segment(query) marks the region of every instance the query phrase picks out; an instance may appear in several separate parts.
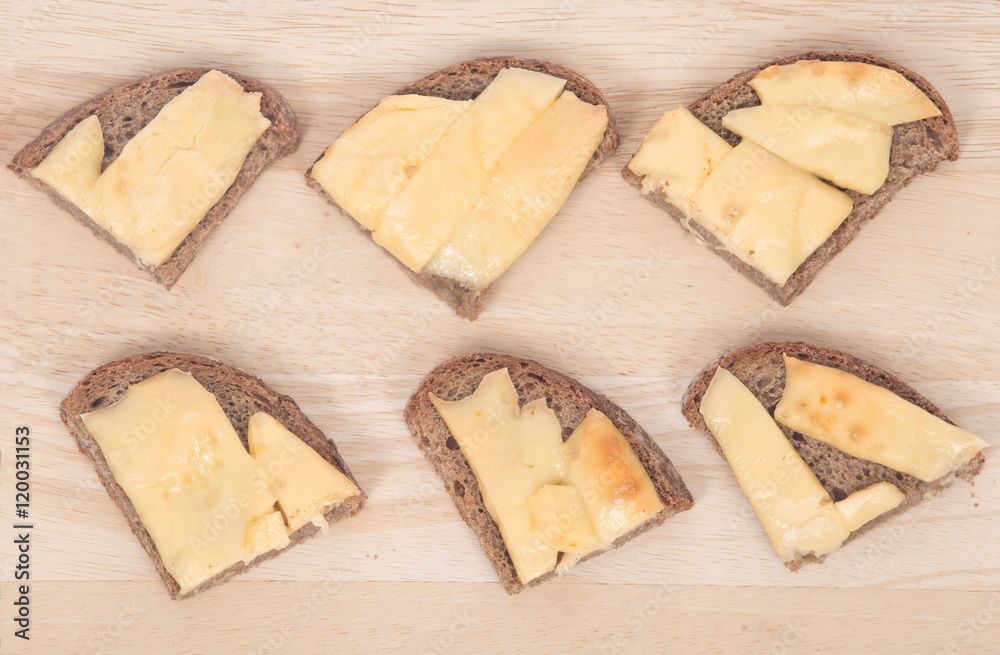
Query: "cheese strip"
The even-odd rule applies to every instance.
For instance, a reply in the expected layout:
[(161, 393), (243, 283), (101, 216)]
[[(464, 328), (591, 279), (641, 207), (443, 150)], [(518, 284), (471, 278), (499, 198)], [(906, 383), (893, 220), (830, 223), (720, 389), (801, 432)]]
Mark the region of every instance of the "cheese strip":
[(662, 191), (670, 202), (690, 216), (692, 211), (691, 198), (722, 158), (733, 149), (725, 140), (699, 120), (687, 109), (682, 106), (666, 113), (660, 118), (643, 141), (643, 145), (630, 162), (628, 168), (638, 175), (643, 176), (643, 192), (648, 193), (654, 189)]
[(745, 139), (721, 160), (692, 197), (695, 219), (716, 236), (730, 252), (746, 263), (758, 269), (777, 285), (783, 285), (798, 268), (836, 229), (853, 209), (853, 202), (846, 194)]
[(608, 121), (606, 108), (584, 102), (566, 90), (555, 102), (514, 144), (504, 156), (475, 207), (426, 267), (425, 271), (456, 280), (469, 288), (484, 290), (520, 256), (563, 205), (603, 137)]
[(871, 195), (884, 184), (889, 171), (893, 130), (888, 125), (853, 115), (824, 108), (802, 105), (762, 105), (730, 111), (723, 119), (723, 126), (744, 138), (749, 139), (790, 163), (844, 188)]
[(506, 369), (487, 374), (474, 393), (459, 401), (443, 401), (431, 394), (431, 400), (459, 445), (475, 475), (487, 510), (498, 526), (519, 578), (523, 584), (553, 569), (556, 565), (557, 551), (543, 543), (534, 532), (527, 499), (543, 486), (558, 483), (559, 477), (557, 455), (562, 445), (560, 424), (553, 411), (547, 407), (545, 399), (540, 399), (519, 409), (517, 392)]
[(449, 126), (465, 113), (472, 101), (456, 101), (419, 95), (385, 97), (378, 105), (345, 131), (313, 166), (311, 176), (327, 191), (337, 204), (367, 230), (374, 230), (380, 222), (386, 206), (406, 185), (417, 168), (437, 145)]
[(564, 79), (522, 69), (503, 69), (494, 80), (476, 99), (468, 110), (451, 125), (437, 146), (426, 158), (403, 189), (387, 206), (381, 221), (372, 233), (373, 239), (413, 271), (420, 271), (452, 235), (477, 202), (499, 162), (514, 142), (555, 100), (565, 85)]
[(749, 83), (764, 104), (791, 104), (819, 106), (860, 116), (889, 125), (895, 125), (941, 115), (940, 109), (917, 87), (899, 72), (880, 66), (858, 62), (802, 60), (787, 65), (771, 66), (758, 73)]
[(329, 525), (324, 516), (325, 512), (360, 491), (352, 481), (272, 416), (263, 412), (258, 412), (251, 416), (248, 426), (248, 443), (250, 454), (266, 474), (270, 488), (277, 497), (283, 514), (288, 524), (288, 533), (294, 532), (307, 523), (312, 523), (324, 531)]
[(784, 391), (775, 411), (775, 418), (783, 424), (807, 436), (824, 442), (853, 456), (875, 462), (927, 482), (936, 480), (960, 468), (988, 444), (977, 436), (937, 417), (885, 388), (838, 369), (784, 356), (786, 379)]

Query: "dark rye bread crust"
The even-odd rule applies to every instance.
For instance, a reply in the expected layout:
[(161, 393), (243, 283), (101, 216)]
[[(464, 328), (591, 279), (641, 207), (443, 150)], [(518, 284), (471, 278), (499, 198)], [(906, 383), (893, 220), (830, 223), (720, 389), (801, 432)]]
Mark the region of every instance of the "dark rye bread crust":
[[(845, 52), (808, 52), (797, 56), (780, 58), (739, 74), (707, 93), (688, 107), (692, 114), (735, 147), (741, 138), (722, 126), (722, 118), (732, 110), (759, 105), (760, 101), (756, 93), (748, 83), (762, 70), (773, 65), (785, 65), (804, 60), (839, 61), (867, 63), (897, 71), (923, 91), (940, 110), (943, 115), (894, 126), (888, 177), (883, 185), (870, 196), (852, 190), (842, 189), (853, 201), (855, 207), (830, 238), (808, 257), (783, 286), (777, 285), (752, 266), (745, 263), (728, 251), (716, 237), (695, 221), (687, 221), (682, 210), (672, 205), (661, 191), (643, 194), (654, 204), (664, 210), (726, 261), (734, 269), (760, 287), (785, 307), (810, 284), (821, 268), (847, 245), (857, 235), (864, 223), (872, 219), (893, 196), (919, 174), (933, 171), (941, 160), (957, 160), (959, 148), (958, 136), (953, 118), (945, 101), (932, 85), (921, 76), (893, 62), (874, 55)], [(643, 177), (636, 174), (626, 166), (621, 173), (625, 180), (641, 190)]]
[(189, 67), (160, 72), (109, 90), (75, 107), (45, 128), (39, 136), (20, 151), (7, 166), (13, 172), (50, 196), (56, 205), (68, 212), (100, 238), (147, 272), (159, 283), (170, 289), (193, 259), (196, 253), (213, 229), (222, 222), (266, 167), (279, 158), (294, 151), (300, 136), (296, 118), (284, 98), (268, 86), (252, 78), (230, 71), (218, 69), (240, 84), (246, 92), (261, 92), (261, 113), (273, 123), (261, 136), (250, 151), (235, 181), (168, 259), (161, 266), (152, 267), (140, 262), (131, 250), (74, 205), (45, 184), (30, 175), (29, 171), (40, 163), (73, 127), (89, 116), (97, 115), (106, 141), (102, 171), (120, 154), (126, 143), (153, 119), (166, 104), (212, 69)]
[[(520, 68), (539, 72), (567, 80), (565, 88), (584, 101), (594, 105), (603, 105), (607, 110), (608, 124), (602, 140), (578, 180), (577, 185), (612, 152), (619, 146), (619, 135), (616, 120), (603, 95), (590, 81), (569, 69), (546, 61), (506, 56), (469, 60), (435, 72), (420, 80), (399, 89), (393, 95), (415, 94), (461, 101), (474, 99), (487, 87), (503, 68)], [(432, 291), (446, 302), (462, 319), (475, 320), (484, 308), (487, 297), (492, 293), (492, 285), (481, 291), (468, 288), (454, 280), (429, 273), (415, 273), (389, 253), (385, 251), (410, 277), (413, 282)], [(359, 224), (327, 194), (320, 184), (311, 177), (312, 166), (306, 172), (307, 183), (319, 192), (365, 234), (371, 239), (371, 232)], [(323, 151), (315, 161), (323, 158)]]
[[(604, 396), (591, 391), (575, 380), (532, 361), (502, 354), (472, 353), (456, 357), (438, 366), (423, 380), (409, 400), (403, 415), (408, 427), (426, 457), (433, 465), (464, 520), (475, 533), (508, 594), (514, 594), (557, 576), (554, 570), (525, 584), (520, 582), (497, 525), (486, 510), (475, 475), (447, 426), (431, 402), (430, 394), (451, 401), (462, 399), (475, 391), (486, 374), (507, 367), (521, 406), (544, 397), (562, 426), (565, 441), (593, 407), (604, 413), (623, 434), (645, 468), (665, 506), (663, 510), (633, 531), (617, 539), (608, 551), (661, 523), (668, 518), (693, 506), (693, 498), (670, 460), (648, 434), (627, 413)], [(596, 551), (580, 560), (585, 561), (605, 551)]]
[[(747, 386), (772, 416), (784, 390), (785, 374), (782, 354), (845, 371), (885, 388), (947, 422), (954, 424), (939, 408), (902, 380), (860, 359), (835, 350), (800, 343), (770, 342), (734, 350), (709, 365), (692, 381), (683, 398), (682, 412), (691, 425), (704, 433), (721, 456), (725, 457), (699, 410), (704, 395), (717, 369), (722, 366)], [(981, 452), (954, 474), (929, 483), (873, 462), (851, 456), (829, 445), (802, 435), (779, 423), (780, 428), (835, 501), (878, 482), (891, 482), (906, 496), (899, 507), (878, 517), (852, 533), (845, 544), (885, 521), (901, 513), (944, 488), (956, 477), (969, 481), (980, 472), (984, 459)], [(784, 564), (795, 572), (805, 563), (822, 561), (826, 558), (809, 555)]]
[[(276, 393), (255, 376), (207, 357), (161, 352), (136, 355), (103, 365), (86, 375), (59, 405), (61, 418), (77, 441), (80, 451), (89, 456), (93, 462), (101, 482), (126, 517), (132, 530), (151, 559), (173, 599), (188, 598), (220, 584), (316, 534), (320, 530), (310, 522), (290, 535), (290, 544), (285, 548), (264, 553), (247, 564), (240, 562), (181, 596), (179, 585), (166, 569), (151, 538), (138, 516), (129, 498), (117, 483), (99, 446), (83, 424), (81, 414), (112, 405), (121, 398), (129, 386), (164, 371), (175, 368), (188, 372), (216, 397), (246, 448), (248, 419), (258, 411), (267, 412), (356, 484), (357, 482), (340, 455), (336, 446), (303, 413), (290, 397)], [(360, 510), (366, 498), (364, 491), (348, 498), (325, 513), (324, 518), (330, 523), (352, 516)]]

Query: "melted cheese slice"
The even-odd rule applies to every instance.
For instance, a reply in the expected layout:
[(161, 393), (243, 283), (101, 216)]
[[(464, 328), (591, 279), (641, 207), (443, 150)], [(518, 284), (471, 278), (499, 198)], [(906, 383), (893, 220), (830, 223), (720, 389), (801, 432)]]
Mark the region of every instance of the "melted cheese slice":
[(431, 400), (456, 440), (476, 476), (484, 503), (499, 528), (520, 580), (525, 583), (553, 569), (556, 565), (557, 551), (542, 542), (534, 532), (527, 499), (544, 486), (559, 482), (558, 457), (562, 444), (560, 423), (543, 398), (519, 408), (517, 392), (505, 368), (486, 375), (474, 393), (459, 401), (443, 401), (432, 395)]
[(508, 68), (501, 71), (490, 85), (479, 95), (466, 112), (451, 124), (437, 145), (424, 160), (399, 194), (388, 203), (381, 221), (372, 233), (373, 239), (413, 271), (420, 271), (452, 235), (479, 199), (501, 159), (511, 146), (559, 96), (565, 84), (564, 79), (518, 68)]
[[(592, 408), (564, 445), (567, 468), (563, 478), (564, 483), (577, 488), (594, 530), (596, 542), (590, 549), (567, 554), (560, 563), (560, 569), (568, 568), (591, 550), (609, 548), (618, 537), (629, 533), (663, 510), (664, 506), (648, 474), (624, 436), (602, 412)], [(581, 534), (585, 540), (589, 535), (581, 530)]]
[(894, 485), (884, 482), (862, 489), (835, 503), (762, 405), (748, 388), (724, 368), (718, 368), (701, 402), (700, 410), (709, 429), (723, 451), (740, 485), (756, 512), (782, 561), (789, 562), (808, 554), (820, 556), (834, 552), (852, 532), (874, 518), (898, 506), (905, 497)]
[(557, 570), (564, 571), (590, 552), (610, 547), (615, 540), (637, 528), (664, 508), (652, 481), (624, 436), (603, 413), (592, 409), (564, 444), (558, 420), (543, 398), (519, 408), (517, 392), (505, 368), (486, 375), (475, 392), (461, 401), (443, 401), (432, 395), (431, 400), (451, 431), (477, 478), (486, 508), (498, 525), (522, 584), (556, 568), (557, 553), (565, 553)]
[(868, 194), (874, 193), (886, 180), (889, 170), (893, 130), (888, 125), (843, 112), (806, 105), (761, 105), (731, 111), (723, 119), (723, 126), (737, 134), (758, 144), (792, 164), (842, 187)]
[(258, 553), (285, 548), (290, 544), (289, 532), (286, 525), (281, 511), (276, 511), (251, 521), (246, 528), (245, 545), (248, 551)]
[(580, 493), (574, 486), (547, 484), (527, 498), (527, 504), (533, 531), (540, 541), (552, 549), (566, 554), (560, 564), (565, 567), (570, 560), (575, 561), (598, 546), (598, 537)]
[(782, 397), (775, 411), (775, 418), (783, 424), (807, 436), (831, 445), (853, 456), (872, 461), (930, 483), (959, 469), (988, 444), (971, 433), (939, 418), (888, 390), (844, 371), (785, 356), (786, 381)]
[(467, 287), (481, 291), (487, 287), (521, 255), (563, 205), (603, 137), (608, 121), (606, 107), (585, 103), (568, 91), (564, 91), (550, 108), (521, 135), (502, 159), (474, 208), (423, 270), (460, 282)]
[(662, 116), (646, 137), (641, 148), (629, 163), (628, 168), (638, 175), (643, 176), (643, 190), (646, 194), (655, 189), (664, 193), (669, 201), (689, 215), (692, 211), (691, 198), (720, 161), (733, 148), (725, 140), (700, 121), (683, 106)]
[(147, 266), (158, 266), (166, 260), (236, 180), (248, 153), (271, 122), (260, 113), (260, 93), (246, 93), (241, 85), (219, 71), (210, 71), (164, 106), (138, 134), (130, 140), (102, 174), (100, 170), (104, 152), (104, 141), (98, 117), (92, 115), (75, 126), (36, 168), (30, 173), (76, 206), (128, 248)]
[(940, 109), (918, 88), (898, 72), (876, 65), (854, 62), (833, 62), (810, 60), (803, 60), (788, 65), (772, 66), (763, 70), (749, 83), (765, 105), (774, 104), (812, 105), (852, 114), (889, 125), (894, 125), (940, 115)]
[(783, 285), (798, 268), (836, 229), (853, 209), (853, 202), (847, 195), (745, 139), (719, 162), (692, 197), (695, 219), (719, 239), (727, 249), (743, 261), (758, 269), (777, 285)]
[(250, 454), (265, 473), (269, 488), (276, 494), (287, 523), (289, 532), (294, 532), (307, 523), (311, 523), (324, 530), (330, 526), (324, 517), (324, 513), (344, 500), (361, 492), (350, 479), (274, 418), (262, 411), (251, 416), (248, 426), (248, 442)]
[(214, 396), (188, 373), (173, 368), (128, 387), (123, 397), (113, 405), (82, 415), (82, 420), (102, 451), (117, 482), (128, 496), (167, 569), (185, 593), (240, 561), (247, 562), (288, 539), (277, 532), (274, 514), (277, 497), (268, 487), (248, 484), (262, 474)]
[(373, 230), (378, 226), (387, 205), (406, 185), (417, 168), (437, 145), (449, 126), (467, 111), (471, 101), (455, 101), (419, 95), (405, 95), (388, 97), (344, 132), (314, 165), (311, 174), (340, 206), (366, 229)]

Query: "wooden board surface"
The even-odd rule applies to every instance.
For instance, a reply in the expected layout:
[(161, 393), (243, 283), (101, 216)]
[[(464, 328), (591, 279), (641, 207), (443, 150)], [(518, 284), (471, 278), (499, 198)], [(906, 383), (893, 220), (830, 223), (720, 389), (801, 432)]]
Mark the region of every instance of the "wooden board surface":
[[(765, 339), (801, 339), (848, 351), (902, 376), (966, 427), (996, 445), (1000, 408), (1000, 200), (999, 22), (996, 2), (818, 2), (692, 3), (545, 0), (535, 3), (304, 3), (244, 0), (158, 4), (1, 0), (0, 159), (5, 162), (57, 115), (107, 87), (168, 67), (206, 65), (236, 69), (271, 84), (290, 101), (304, 129), (300, 149), (265, 173), (168, 293), (9, 172), (0, 175), (2, 332), (0, 343), (0, 652), (212, 653), (445, 652), (1000, 653), (1000, 484), (992, 454), (974, 487), (963, 483), (798, 575), (783, 569), (726, 464), (683, 421), (678, 402), (687, 383), (709, 360), (734, 347)], [(659, 115), (759, 62), (812, 49), (847, 49), (881, 54), (926, 76), (949, 102), (961, 136), (961, 158), (905, 189), (788, 309), (778, 307), (690, 238), (625, 183), (618, 174)], [(331, 140), (388, 92), (439, 68), (472, 57), (501, 54), (543, 58), (576, 69), (602, 88), (620, 121), (623, 146), (574, 193), (558, 217), (500, 282), (480, 320), (465, 323), (418, 287), (303, 182), (302, 173)], [(56, 415), (58, 402), (83, 374), (105, 361), (156, 348), (207, 354), (251, 371), (292, 398), (334, 440), (371, 499), (360, 516), (229, 584), (188, 602), (171, 602), (123, 519)], [(578, 377), (631, 412), (672, 458), (696, 498), (694, 510), (562, 579), (509, 599), (400, 419), (405, 400), (423, 374), (447, 357), (476, 348), (521, 354)], [(31, 642), (14, 638), (13, 440), (17, 425), (30, 425), (33, 435)]]

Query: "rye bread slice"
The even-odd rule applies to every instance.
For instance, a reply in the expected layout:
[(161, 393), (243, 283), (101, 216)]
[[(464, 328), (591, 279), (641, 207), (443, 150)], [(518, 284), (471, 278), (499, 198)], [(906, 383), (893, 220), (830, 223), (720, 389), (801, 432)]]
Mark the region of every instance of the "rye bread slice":
[[(897, 191), (908, 185), (918, 174), (933, 171), (940, 161), (958, 159), (959, 143), (954, 120), (945, 101), (932, 85), (921, 76), (893, 62), (874, 55), (845, 52), (809, 52), (796, 56), (780, 58), (741, 73), (710, 91), (688, 107), (692, 114), (735, 147), (741, 138), (722, 126), (722, 118), (732, 110), (759, 105), (760, 101), (756, 93), (748, 83), (762, 70), (773, 65), (786, 65), (802, 60), (839, 61), (867, 63), (897, 71), (921, 90), (942, 111), (940, 116), (894, 126), (888, 177), (883, 185), (870, 196), (852, 190), (842, 189), (853, 201), (854, 208), (830, 238), (808, 257), (782, 286), (777, 285), (755, 268), (745, 263), (728, 251), (714, 235), (695, 221), (687, 221), (682, 210), (671, 204), (662, 192), (654, 191), (643, 195), (655, 205), (663, 209), (746, 278), (762, 288), (780, 304), (786, 306), (808, 286), (823, 266), (845, 247), (857, 234), (865, 222), (872, 219)], [(621, 173), (624, 179), (641, 191), (643, 176), (637, 175), (626, 166)]]
[(300, 136), (296, 118), (284, 98), (268, 86), (252, 78), (230, 71), (218, 69), (240, 84), (246, 92), (261, 92), (261, 113), (273, 123), (260, 137), (249, 153), (233, 184), (164, 263), (155, 267), (141, 263), (130, 249), (74, 205), (45, 184), (30, 175), (29, 171), (40, 163), (73, 127), (89, 116), (97, 115), (106, 141), (102, 171), (119, 155), (126, 144), (157, 115), (162, 107), (212, 69), (188, 67), (160, 72), (109, 90), (73, 108), (44, 129), (39, 136), (17, 153), (8, 165), (10, 170), (50, 196), (55, 203), (87, 227), (100, 239), (111, 245), (169, 290), (193, 259), (197, 251), (214, 228), (222, 222), (266, 167), (279, 158), (294, 151)]
[[(403, 87), (391, 95), (414, 94), (463, 101), (476, 98), (504, 68), (520, 68), (539, 72), (567, 80), (565, 88), (582, 100), (594, 105), (603, 105), (607, 110), (608, 124), (602, 140), (578, 180), (577, 185), (619, 145), (619, 134), (615, 118), (603, 95), (590, 81), (569, 69), (546, 61), (505, 56), (469, 60), (435, 72), (420, 80)], [(389, 253), (385, 251), (410, 277), (414, 283), (430, 290), (440, 297), (462, 318), (474, 321), (484, 308), (486, 300), (492, 291), (492, 285), (481, 291), (469, 288), (452, 279), (426, 272), (415, 273)], [(371, 232), (359, 224), (327, 194), (320, 184), (311, 177), (312, 166), (304, 174), (308, 184), (319, 192), (365, 234), (371, 239)], [(314, 162), (324, 157), (325, 149)]]
[[(938, 407), (902, 380), (856, 357), (834, 350), (802, 343), (770, 342), (742, 348), (730, 352), (708, 366), (692, 381), (683, 398), (682, 411), (690, 424), (705, 434), (719, 454), (725, 457), (699, 410), (704, 395), (717, 369), (722, 366), (747, 386), (772, 416), (784, 390), (785, 376), (782, 354), (845, 371), (885, 388), (947, 422), (953, 423)], [(877, 525), (903, 512), (946, 487), (956, 478), (969, 481), (980, 472), (984, 459), (982, 453), (978, 454), (954, 474), (929, 483), (879, 464), (851, 456), (825, 443), (805, 436), (779, 423), (779, 427), (834, 500), (839, 501), (853, 493), (878, 482), (888, 482), (898, 487), (905, 497), (900, 506), (878, 517), (852, 533), (845, 544)], [(784, 565), (795, 572), (805, 563), (823, 561), (827, 556), (806, 555)]]
[[(218, 399), (223, 410), (247, 449), (247, 429), (250, 416), (259, 411), (267, 412), (356, 484), (357, 482), (340, 455), (336, 446), (303, 413), (290, 397), (276, 393), (255, 376), (207, 357), (161, 352), (132, 356), (106, 364), (88, 373), (59, 405), (61, 418), (77, 441), (79, 449), (93, 460), (100, 481), (126, 517), (132, 530), (149, 556), (173, 599), (188, 598), (220, 584), (316, 534), (320, 530), (310, 522), (291, 534), (289, 546), (262, 554), (248, 564), (239, 562), (185, 594), (180, 594), (180, 586), (166, 569), (151, 538), (126, 494), (116, 481), (100, 448), (82, 421), (81, 414), (112, 405), (121, 398), (129, 386), (164, 371), (175, 368), (188, 372)], [(329, 524), (351, 516), (360, 510), (366, 498), (363, 491), (344, 500), (323, 515)]]
[[(647, 471), (665, 507), (662, 511), (634, 530), (616, 540), (608, 550), (613, 549), (680, 512), (691, 508), (695, 502), (671, 461), (644, 429), (623, 410), (604, 396), (588, 389), (575, 380), (532, 361), (502, 354), (470, 353), (448, 360), (431, 371), (409, 399), (404, 415), (408, 427), (426, 457), (433, 465), (463, 519), (475, 533), (508, 594), (514, 594), (557, 576), (554, 570), (523, 585), (520, 581), (496, 523), (486, 510), (475, 475), (446, 424), (430, 401), (430, 393), (449, 401), (459, 400), (473, 393), (487, 373), (506, 368), (517, 390), (520, 406), (544, 397), (562, 426), (564, 442), (593, 407), (603, 412), (622, 433)], [(582, 558), (583, 562), (605, 551), (597, 551)]]

